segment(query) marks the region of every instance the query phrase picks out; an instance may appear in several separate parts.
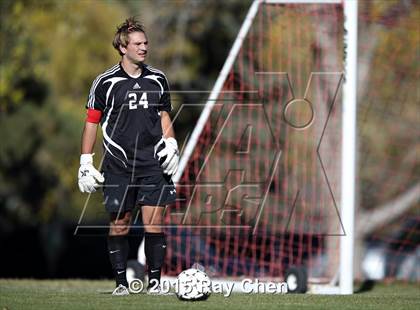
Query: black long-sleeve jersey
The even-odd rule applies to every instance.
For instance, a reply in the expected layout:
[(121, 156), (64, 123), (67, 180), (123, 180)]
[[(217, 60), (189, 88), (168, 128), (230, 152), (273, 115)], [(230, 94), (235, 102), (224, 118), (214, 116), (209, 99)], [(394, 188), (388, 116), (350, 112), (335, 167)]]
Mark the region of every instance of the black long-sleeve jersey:
[(123, 174), (135, 176), (147, 176), (161, 174), (162, 170), (154, 153), (154, 147), (162, 136), (162, 130), (160, 112), (165, 111), (170, 112), (172, 109), (168, 82), (163, 72), (143, 63), (141, 76), (135, 77), (131, 76), (124, 71), (121, 64), (117, 64), (98, 76), (93, 83), (88, 98), (86, 108), (98, 110), (102, 112), (100, 123), (102, 128), (104, 152), (105, 156), (102, 166), (102, 170), (118, 174)]

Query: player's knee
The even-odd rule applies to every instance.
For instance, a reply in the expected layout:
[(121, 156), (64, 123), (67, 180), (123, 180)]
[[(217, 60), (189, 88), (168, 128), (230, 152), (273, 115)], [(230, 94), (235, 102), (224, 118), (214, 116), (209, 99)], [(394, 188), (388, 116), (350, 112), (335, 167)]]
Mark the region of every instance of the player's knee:
[(163, 217), (161, 212), (159, 211), (161, 210), (153, 210), (153, 212), (150, 212), (150, 209), (147, 213), (144, 211), (142, 211), (146, 213), (147, 214), (143, 214), (143, 223), (148, 226), (157, 226), (162, 225), (163, 221)]
[(118, 227), (112, 227), (110, 230), (110, 235), (113, 236), (122, 236), (127, 235), (129, 231), (128, 227), (125, 227), (122, 226)]
[(144, 226), (145, 232), (152, 233), (159, 233), (163, 232), (162, 227), (159, 225), (146, 225)]
[(111, 236), (112, 235), (127, 235), (129, 231), (129, 221), (126, 219), (120, 219), (122, 220), (118, 220), (111, 222), (110, 229)]

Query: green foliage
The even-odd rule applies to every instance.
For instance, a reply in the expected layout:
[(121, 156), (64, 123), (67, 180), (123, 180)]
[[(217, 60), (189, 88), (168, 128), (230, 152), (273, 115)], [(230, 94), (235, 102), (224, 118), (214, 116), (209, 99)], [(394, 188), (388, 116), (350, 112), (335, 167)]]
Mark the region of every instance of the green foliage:
[(0, 55), (0, 111), (4, 111), (13, 107), (24, 99), (25, 95), (25, 88), (22, 84), (23, 80), (36, 81), (44, 81), (39, 71), (39, 62), (42, 58), (43, 50), (40, 45), (31, 35), (28, 31), (28, 25), (27, 20), (28, 10), (33, 6), (33, 2), (6, 0), (1, 2), (0, 17), (0, 43), (2, 41)]
[[(360, 174), (361, 205), (368, 209), (374, 208), (389, 201), (413, 186), (417, 180), (420, 172), (420, 163), (417, 155), (420, 148), (418, 133), (419, 116), (418, 111), (418, 93), (419, 63), (415, 61), (419, 54), (420, 38), (418, 32), (418, 21), (420, 17), (419, 2), (413, 2), (411, 7), (405, 7), (405, 2), (391, 1), (376, 1), (372, 4), (372, 20), (376, 23), (377, 29), (376, 35), (378, 39), (370, 66), (367, 90), (359, 102), (359, 112)], [(363, 27), (372, 26), (376, 24), (370, 24)], [(366, 47), (362, 47), (360, 55)]]
[(111, 45), (114, 26), (126, 15), (124, 9), (116, 4), (99, 1), (41, 1), (1, 1), (1, 41), (8, 44), (2, 44), (0, 70), (0, 157), (0, 205), (9, 218), (18, 223), (32, 224), (47, 223), (62, 215), (73, 220), (78, 218), (85, 199), (78, 191), (76, 181), (80, 148), (80, 139), (85, 113), (85, 105), (88, 91), (95, 76), (117, 61), (119, 57)]
[(228, 52), (241, 25), (246, 12), (252, 1), (233, 0), (229, 1), (189, 0), (171, 1), (159, 0), (157, 1), (129, 1), (130, 12), (139, 16), (146, 26), (146, 30), (149, 35), (150, 49), (149, 62), (159, 64), (168, 74), (171, 84), (179, 88), (193, 88), (202, 90), (209, 90), (222, 67)]

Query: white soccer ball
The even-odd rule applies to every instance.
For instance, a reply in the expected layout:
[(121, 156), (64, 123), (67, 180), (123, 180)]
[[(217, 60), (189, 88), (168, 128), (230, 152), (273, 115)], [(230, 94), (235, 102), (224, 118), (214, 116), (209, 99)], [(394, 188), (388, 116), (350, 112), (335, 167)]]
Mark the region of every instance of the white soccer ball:
[(197, 301), (198, 300), (206, 300), (210, 296), (211, 290), (211, 281), (207, 274), (203, 271), (194, 268), (190, 268), (180, 273), (177, 278), (177, 284), (176, 293), (177, 297), (181, 300)]

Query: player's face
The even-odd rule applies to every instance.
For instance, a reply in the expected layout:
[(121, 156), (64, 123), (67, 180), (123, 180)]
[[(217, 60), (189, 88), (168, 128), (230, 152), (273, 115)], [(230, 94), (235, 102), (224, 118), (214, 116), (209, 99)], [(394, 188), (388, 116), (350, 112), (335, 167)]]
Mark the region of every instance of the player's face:
[(125, 49), (125, 55), (131, 62), (136, 63), (143, 63), (146, 59), (148, 43), (146, 35), (142, 32), (134, 32), (129, 34), (129, 42), (126, 48)]

